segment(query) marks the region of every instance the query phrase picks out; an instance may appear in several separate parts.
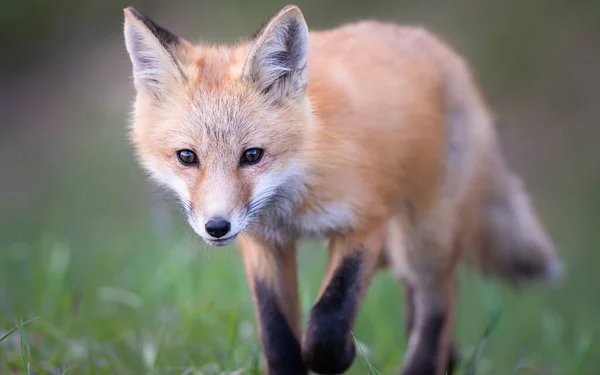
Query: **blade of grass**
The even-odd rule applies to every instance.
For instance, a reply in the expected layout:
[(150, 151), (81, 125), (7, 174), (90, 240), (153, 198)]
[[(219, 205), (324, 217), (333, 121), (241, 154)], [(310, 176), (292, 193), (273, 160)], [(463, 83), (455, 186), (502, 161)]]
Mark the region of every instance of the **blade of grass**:
[[(1, 337), (0, 338), (0, 343), (6, 339), (13, 333), (19, 329), (17, 328), (19, 327), (15, 326), (7, 332)], [(28, 320), (22, 323), (23, 326), (37, 319), (38, 319), (38, 317), (34, 317), (34, 318)]]
[(498, 324), (500, 317), (500, 310), (498, 307), (494, 312), (490, 321), (476, 347), (472, 355), (466, 364), (466, 368), (465, 375), (475, 375), (476, 371), (477, 361), (484, 348), (492, 333)]
[[(21, 338), (21, 357), (24, 373), (26, 375), (32, 375), (31, 366), (30, 359), (31, 361), (31, 353), (29, 341), (25, 332), (22, 326), (23, 322), (19, 323), (15, 321), (18, 330)], [(26, 349), (27, 357), (25, 354), (25, 348)]]
[(356, 338), (353, 332), (351, 332), (354, 342), (360, 353), (367, 365), (370, 373), (370, 375), (381, 375), (378, 371), (370, 362), (362, 349), (362, 348), (360, 344)]

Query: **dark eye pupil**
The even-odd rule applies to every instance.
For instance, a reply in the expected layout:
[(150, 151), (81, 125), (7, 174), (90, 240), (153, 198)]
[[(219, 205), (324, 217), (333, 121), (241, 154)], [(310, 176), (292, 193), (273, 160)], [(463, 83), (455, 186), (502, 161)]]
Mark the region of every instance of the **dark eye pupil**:
[(196, 164), (197, 162), (196, 154), (193, 151), (189, 150), (181, 150), (177, 152), (177, 155), (179, 159), (183, 164), (187, 165)]
[(257, 150), (253, 149), (246, 152), (246, 159), (251, 162), (256, 160), (258, 155), (258, 154)]
[(263, 154), (263, 150), (259, 148), (252, 148), (245, 151), (241, 160), (242, 164), (253, 164), (259, 162)]

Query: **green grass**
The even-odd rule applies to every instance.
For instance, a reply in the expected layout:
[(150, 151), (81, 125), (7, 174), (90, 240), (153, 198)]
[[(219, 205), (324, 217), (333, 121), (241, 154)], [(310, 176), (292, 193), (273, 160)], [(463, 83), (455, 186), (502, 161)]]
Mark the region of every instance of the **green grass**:
[[(261, 355), (257, 340), (251, 301), (236, 250), (206, 249), (190, 236), (166, 246), (157, 245), (161, 241), (150, 233), (134, 233), (133, 238), (120, 244), (114, 239), (95, 246), (95, 250), (77, 253), (63, 241), (50, 235), (30, 243), (12, 244), (1, 251), (4, 283), (1, 327), (7, 331), (0, 342), (0, 373), (21, 374), (28, 365), (38, 374), (260, 374)], [(550, 292), (539, 289), (517, 293), (490, 283), (482, 283), (472, 274), (463, 272), (463, 283), (457, 323), (457, 335), (462, 345), (463, 357), (468, 359), (465, 374), (509, 374), (516, 368), (551, 368), (555, 374), (594, 374), (598, 369), (598, 339), (593, 321), (577, 321), (558, 310)], [(350, 374), (390, 374), (399, 370), (405, 345), (402, 326), (403, 315), (400, 289), (388, 274), (382, 273), (375, 279), (360, 314), (355, 331), (360, 350)], [(300, 249), (302, 305), (306, 314), (318, 285), (324, 266), (324, 251), (311, 243), (304, 243)], [(478, 345), (479, 337), (491, 321), (494, 325), (483, 336), (487, 346)], [(497, 304), (502, 305), (503, 314), (501, 319), (493, 315)], [(25, 325), (17, 322), (36, 318)]]

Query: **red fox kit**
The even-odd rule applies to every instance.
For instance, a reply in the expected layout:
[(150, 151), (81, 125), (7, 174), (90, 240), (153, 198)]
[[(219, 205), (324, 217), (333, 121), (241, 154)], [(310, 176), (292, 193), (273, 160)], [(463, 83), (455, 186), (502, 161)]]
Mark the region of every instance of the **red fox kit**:
[[(131, 136), (140, 164), (162, 184), (170, 187), (181, 201), (190, 226), (210, 245), (223, 247), (237, 238), (254, 303), (268, 375), (338, 374), (348, 370), (356, 355), (351, 333), (359, 307), (375, 271), (385, 266), (401, 279), (406, 291), (408, 348), (402, 375), (439, 375), (452, 372), (455, 361), (452, 339), (457, 263), (464, 260), (487, 273), (518, 281), (546, 281), (557, 277), (561, 267), (550, 239), (535, 215), (523, 186), (503, 159), (491, 115), (462, 58), (441, 41), (423, 29), (370, 21), (349, 24), (327, 31), (309, 31), (299, 8), (289, 5), (274, 15), (252, 39), (230, 46), (194, 45), (166, 30), (130, 6), (125, 11), (124, 41), (132, 63), (136, 91)], [(304, 235), (327, 238), (329, 257), (325, 278), (303, 333), (297, 288), (296, 241)]]

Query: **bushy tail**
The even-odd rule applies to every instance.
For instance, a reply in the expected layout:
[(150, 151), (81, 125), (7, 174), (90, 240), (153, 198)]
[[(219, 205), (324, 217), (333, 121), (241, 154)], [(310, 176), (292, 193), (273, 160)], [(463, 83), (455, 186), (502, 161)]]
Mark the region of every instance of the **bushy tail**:
[[(474, 81), (464, 60), (442, 45), (441, 61), (445, 64), (447, 71), (445, 86), (447, 90), (447, 107), (449, 111), (449, 125), (456, 128), (449, 133), (461, 139), (460, 126), (472, 131), (478, 141), (476, 179), (484, 185), (472, 184), (473, 199), (466, 199), (477, 208), (466, 205), (465, 226), (464, 233), (458, 241), (462, 259), (478, 268), (485, 274), (497, 276), (517, 282), (550, 281), (558, 279), (562, 272), (562, 266), (556, 254), (553, 244), (537, 218), (528, 196), (521, 182), (505, 162), (497, 134), (485, 102)], [(455, 163), (460, 164), (461, 154), (458, 150)], [(454, 141), (459, 145), (466, 140)], [(474, 214), (471, 209), (477, 210)], [(476, 218), (474, 223), (469, 222)]]
[(502, 277), (515, 282), (549, 282), (556, 281), (562, 273), (562, 265), (557, 256), (553, 243), (537, 218), (527, 193), (519, 178), (508, 169), (499, 150), (497, 150), (495, 164), (490, 170), (489, 183), (481, 217), (477, 244), (467, 256), (467, 262), (474, 264), (485, 274)]

